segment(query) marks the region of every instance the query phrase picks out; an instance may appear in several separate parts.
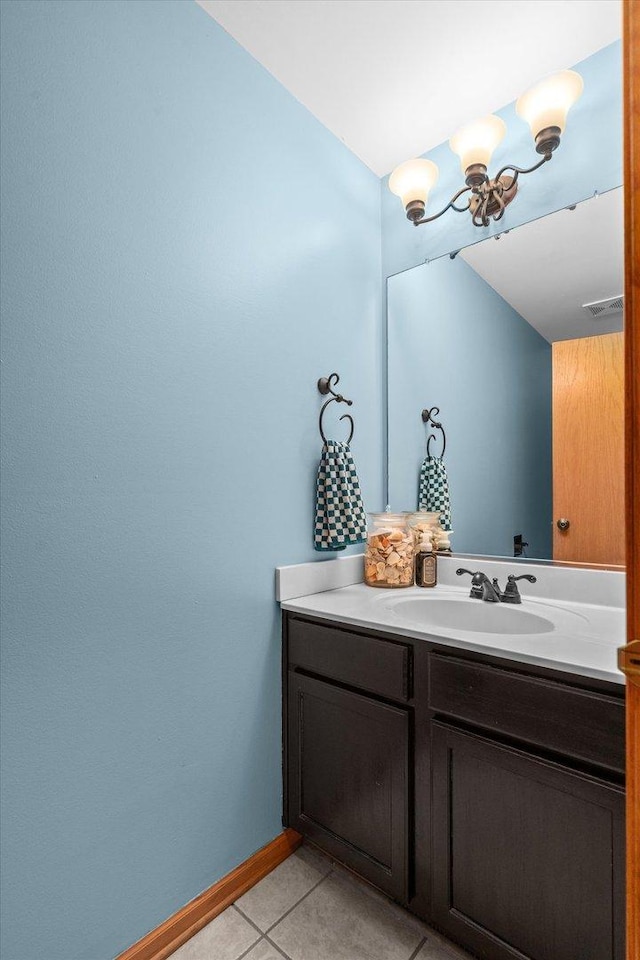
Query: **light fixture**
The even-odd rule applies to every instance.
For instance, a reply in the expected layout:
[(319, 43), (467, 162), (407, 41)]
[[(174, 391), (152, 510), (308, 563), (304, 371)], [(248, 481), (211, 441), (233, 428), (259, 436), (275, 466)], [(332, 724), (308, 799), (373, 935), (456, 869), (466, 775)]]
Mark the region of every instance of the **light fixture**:
[(409, 218), (409, 211), (418, 211), (418, 216), (422, 216), (425, 209), (429, 191), (438, 179), (439, 173), (436, 164), (426, 159), (414, 159), (405, 162), (395, 169), (389, 178), (389, 186), (393, 193), (401, 197), (403, 205), (407, 211), (407, 215)]
[[(460, 159), (466, 185), (457, 192), (443, 209), (428, 218), (424, 216), (429, 191), (438, 178), (438, 167), (429, 160), (417, 159), (407, 161), (395, 169), (389, 179), (389, 189), (401, 198), (408, 219), (417, 225), (433, 221), (450, 209), (460, 212), (470, 211), (474, 226), (488, 226), (491, 219), (500, 220), (507, 206), (516, 195), (518, 175), (533, 172), (549, 161), (560, 143), (561, 136), (565, 129), (568, 110), (579, 98), (583, 89), (583, 80), (575, 71), (565, 70), (540, 82), (520, 97), (516, 104), (516, 113), (529, 124), (535, 143), (536, 152), (542, 156), (541, 160), (531, 167), (524, 169), (510, 164), (504, 165), (492, 179), (486, 173), (493, 153), (505, 135), (506, 127), (503, 121), (495, 115), (485, 117), (458, 130), (448, 143)], [(458, 205), (457, 201), (466, 193), (470, 194), (465, 205)]]

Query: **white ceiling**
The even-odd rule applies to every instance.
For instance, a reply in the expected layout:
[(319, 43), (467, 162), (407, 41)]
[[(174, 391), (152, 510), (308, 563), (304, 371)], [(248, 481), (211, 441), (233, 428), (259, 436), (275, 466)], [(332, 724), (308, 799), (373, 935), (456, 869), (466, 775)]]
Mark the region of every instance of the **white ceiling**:
[(216, 20), (328, 128), (380, 177), (404, 160), (419, 155), (448, 139), (458, 126), (505, 106), (542, 76), (573, 65), (621, 36), (621, 0), (196, 0)]
[(460, 255), (487, 283), (550, 342), (619, 331), (622, 327), (622, 313), (605, 319), (592, 318), (583, 309), (583, 304), (619, 296), (624, 289), (623, 246), (623, 189), (619, 188), (579, 204), (574, 211), (562, 210), (501, 235), (499, 240), (489, 239), (464, 249)]

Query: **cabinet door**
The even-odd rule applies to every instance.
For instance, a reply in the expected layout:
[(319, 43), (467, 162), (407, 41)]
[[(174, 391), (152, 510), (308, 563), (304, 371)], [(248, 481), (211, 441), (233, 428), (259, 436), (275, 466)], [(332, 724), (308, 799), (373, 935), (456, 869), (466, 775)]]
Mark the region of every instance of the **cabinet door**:
[(289, 824), (328, 852), (397, 899), (406, 901), (408, 884), (409, 716), (407, 711), (299, 674), (291, 672), (289, 676), (289, 735), (288, 752)]
[(624, 794), (619, 787), (436, 721), (432, 725), (432, 842), (433, 923), (485, 960), (623, 960)]

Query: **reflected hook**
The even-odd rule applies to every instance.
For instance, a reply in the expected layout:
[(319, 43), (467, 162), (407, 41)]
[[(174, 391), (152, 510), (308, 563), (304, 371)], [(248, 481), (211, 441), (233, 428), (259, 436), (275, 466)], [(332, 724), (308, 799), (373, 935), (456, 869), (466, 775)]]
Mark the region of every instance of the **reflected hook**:
[[(446, 435), (441, 423), (433, 418), (438, 415), (440, 411), (439, 407), (435, 406), (431, 408), (423, 410), (421, 415), (422, 419), (425, 424), (430, 424), (441, 432), (443, 445), (442, 451), (440, 457), (444, 457), (446, 446)], [(429, 433), (427, 440), (427, 457), (431, 458), (430, 445), (431, 440), (437, 439), (435, 434)]]

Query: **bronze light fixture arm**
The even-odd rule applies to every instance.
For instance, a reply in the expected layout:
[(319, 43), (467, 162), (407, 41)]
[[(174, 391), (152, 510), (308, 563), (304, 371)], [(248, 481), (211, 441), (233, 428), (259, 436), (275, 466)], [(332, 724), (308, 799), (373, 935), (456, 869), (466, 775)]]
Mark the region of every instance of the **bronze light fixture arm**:
[(519, 175), (531, 173), (540, 168), (543, 164), (552, 159), (552, 153), (550, 152), (544, 155), (541, 160), (529, 168), (522, 168), (509, 164), (502, 167), (498, 172), (495, 178), (498, 181), (502, 175), (508, 171), (514, 171), (513, 182), (514, 184), (517, 180)]
[[(550, 150), (535, 164), (527, 169), (510, 164), (503, 166), (494, 178), (489, 178), (486, 173), (480, 183), (469, 184), (457, 192), (451, 199), (447, 205), (434, 215), (413, 220), (414, 227), (436, 220), (450, 209), (463, 213), (472, 208), (472, 221), (475, 226), (488, 226), (491, 218), (497, 222), (503, 217), (506, 207), (515, 193), (515, 188), (519, 175), (534, 172), (553, 157)], [(473, 193), (465, 206), (456, 205), (456, 201), (467, 192)], [(508, 170), (511, 174), (508, 184), (501, 180)]]
[(513, 200), (517, 191), (518, 175), (532, 173), (552, 158), (552, 149), (545, 150), (543, 158), (530, 168), (523, 168), (510, 164), (504, 165), (493, 179), (487, 178), (474, 189), (477, 199), (472, 202), (472, 221), (475, 226), (488, 226), (491, 219), (498, 221), (502, 219), (507, 205)]
[(471, 191), (473, 187), (465, 186), (454, 195), (446, 206), (441, 209), (437, 214), (412, 221), (415, 227), (416, 226), (436, 220), (450, 209), (463, 213), (469, 210), (471, 199), (464, 207), (456, 206), (456, 200), (465, 193)]
[[(495, 190), (493, 193), (494, 202), (497, 206), (497, 211), (493, 216), (493, 221), (498, 221), (503, 217), (506, 207), (501, 191)], [(479, 225), (477, 221), (478, 215), (482, 214), (481, 225), (487, 226), (489, 222), (489, 218), (486, 211), (486, 207), (488, 202), (488, 197), (486, 203), (480, 206), (474, 215), (473, 219), (474, 225)]]

